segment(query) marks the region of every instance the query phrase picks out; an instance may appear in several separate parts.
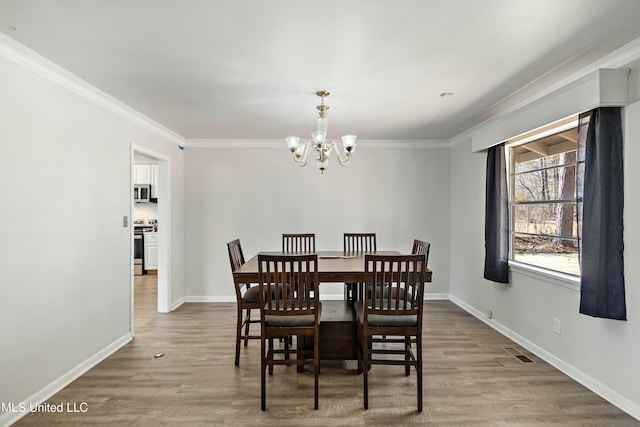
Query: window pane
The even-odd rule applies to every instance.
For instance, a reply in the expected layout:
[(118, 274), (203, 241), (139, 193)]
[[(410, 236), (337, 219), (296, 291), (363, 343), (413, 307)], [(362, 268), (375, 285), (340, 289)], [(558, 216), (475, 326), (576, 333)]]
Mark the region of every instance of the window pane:
[(581, 199), (576, 193), (576, 182), (581, 183), (585, 163), (577, 165), (578, 132), (577, 127), (546, 135), (541, 134), (540, 138), (518, 145), (516, 139), (510, 150), (511, 167), (510, 174), (510, 191), (512, 252), (512, 260), (579, 276), (578, 252), (579, 210)]
[(580, 272), (579, 267), (577, 242), (569, 240), (536, 236), (514, 236), (513, 253), (513, 260), (565, 273), (579, 276)]
[[(515, 172), (516, 174), (535, 170), (568, 164), (575, 163), (575, 156), (566, 155), (571, 152), (566, 153), (562, 153), (546, 157), (539, 157), (532, 160), (520, 162), (516, 161)], [(527, 148), (527, 143), (523, 147)], [(571, 151), (575, 153), (575, 149)]]
[(560, 200), (575, 199), (575, 164), (568, 166), (563, 166), (517, 174), (514, 178), (514, 200), (518, 202), (522, 201), (543, 200)]
[(543, 203), (545, 204), (521, 205), (515, 205), (513, 211), (513, 232), (518, 233), (539, 234), (553, 236), (570, 237), (577, 238), (576, 213), (574, 204), (568, 203)]

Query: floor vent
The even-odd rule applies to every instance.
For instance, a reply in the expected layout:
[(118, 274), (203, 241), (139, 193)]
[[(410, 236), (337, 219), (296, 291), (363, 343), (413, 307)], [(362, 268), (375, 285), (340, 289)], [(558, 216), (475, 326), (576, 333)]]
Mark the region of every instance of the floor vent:
[(515, 355), (515, 357), (523, 363), (527, 363), (526, 364), (530, 363), (534, 363), (534, 361), (525, 355)]
[(523, 354), (522, 351), (516, 348), (510, 347), (506, 347), (502, 349), (507, 352), (510, 355), (514, 357), (523, 364), (531, 364), (536, 362), (530, 358), (526, 355)]

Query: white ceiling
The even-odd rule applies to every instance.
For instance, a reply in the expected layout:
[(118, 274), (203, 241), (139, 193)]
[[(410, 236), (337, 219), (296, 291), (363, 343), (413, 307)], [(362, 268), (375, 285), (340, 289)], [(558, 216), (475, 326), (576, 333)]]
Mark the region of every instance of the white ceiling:
[[(348, 133), (357, 134), (359, 139), (448, 139), (574, 73), (608, 53), (640, 37), (640, 0), (329, 0), (318, 2), (290, 0), (4, 0), (0, 1), (0, 31), (184, 137), (227, 139), (278, 139), (288, 135), (308, 136), (315, 126), (317, 90), (329, 90), (329, 136), (335, 138)], [(444, 91), (454, 95), (440, 97)]]

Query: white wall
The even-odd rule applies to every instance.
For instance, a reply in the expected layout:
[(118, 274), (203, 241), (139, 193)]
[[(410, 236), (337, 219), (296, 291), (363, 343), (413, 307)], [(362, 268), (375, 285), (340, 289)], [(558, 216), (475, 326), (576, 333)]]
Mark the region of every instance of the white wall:
[[(434, 272), (433, 282), (426, 291), (433, 294), (449, 294), (449, 148), (393, 148), (393, 142), (386, 148), (367, 147), (367, 142), (360, 142), (349, 167), (340, 167), (333, 158), (326, 173), (321, 174), (312, 159), (304, 169), (295, 164), (284, 142), (276, 147), (269, 143), (262, 149), (257, 141), (248, 148), (185, 148), (185, 238), (186, 294), (194, 298), (235, 301), (226, 243), (236, 238), (240, 239), (247, 260), (261, 250), (280, 250), (282, 232), (316, 232), (316, 250), (342, 250), (344, 232), (376, 232), (378, 249), (410, 251), (414, 237), (432, 243), (429, 265)], [(342, 288), (334, 286), (324, 286), (324, 295), (341, 295)]]
[[(165, 154), (171, 161), (173, 208), (172, 290), (177, 299), (183, 296), (182, 191), (182, 153), (173, 142), (92, 101), (72, 90), (52, 82), (45, 74), (65, 80), (68, 76), (44, 65), (37, 74), (22, 64), (21, 56), (0, 55), (0, 280), (0, 335), (3, 339), (0, 354), (0, 402), (9, 403), (29, 402), (43, 398), (94, 362), (130, 339), (131, 315), (131, 228), (122, 226), (123, 216), (131, 215), (131, 144), (138, 144)], [(8, 413), (0, 415), (0, 425), (14, 414)]]
[[(451, 291), (453, 299), (480, 317), (489, 309), (493, 310), (493, 320), (486, 321), (517, 340), (636, 417), (640, 419), (640, 366), (638, 359), (640, 351), (640, 290), (637, 285), (640, 281), (640, 265), (634, 261), (640, 258), (640, 225), (637, 220), (640, 216), (640, 195), (634, 186), (640, 179), (640, 171), (635, 165), (635, 161), (640, 159), (640, 101), (624, 108), (625, 168), (625, 259), (626, 295), (628, 322), (596, 319), (578, 313), (580, 293), (575, 289), (512, 271), (509, 285), (496, 284), (483, 279), (484, 241), (484, 178), (486, 153), (471, 153), (471, 141), (465, 141), (451, 148), (451, 193), (455, 196), (451, 200)], [(561, 320), (562, 336), (552, 333), (553, 317)], [(631, 88), (638, 88), (638, 67), (634, 65)], [(632, 99), (637, 99), (637, 94), (632, 94)]]

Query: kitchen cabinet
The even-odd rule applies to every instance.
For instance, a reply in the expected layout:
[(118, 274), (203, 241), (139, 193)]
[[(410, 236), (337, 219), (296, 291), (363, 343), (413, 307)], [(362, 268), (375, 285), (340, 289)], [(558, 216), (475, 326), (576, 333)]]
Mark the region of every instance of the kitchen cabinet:
[(157, 199), (158, 168), (158, 164), (133, 164), (133, 176), (134, 184), (151, 184), (151, 192), (150, 197), (156, 199)]
[(133, 176), (134, 184), (151, 184), (151, 169), (150, 164), (133, 164)]
[(144, 233), (144, 260), (145, 270), (158, 270), (158, 238), (157, 233)]

